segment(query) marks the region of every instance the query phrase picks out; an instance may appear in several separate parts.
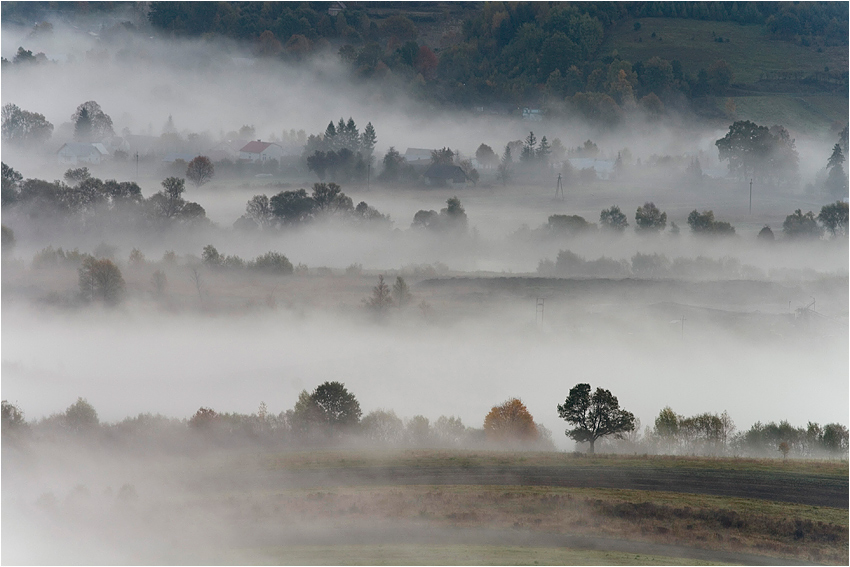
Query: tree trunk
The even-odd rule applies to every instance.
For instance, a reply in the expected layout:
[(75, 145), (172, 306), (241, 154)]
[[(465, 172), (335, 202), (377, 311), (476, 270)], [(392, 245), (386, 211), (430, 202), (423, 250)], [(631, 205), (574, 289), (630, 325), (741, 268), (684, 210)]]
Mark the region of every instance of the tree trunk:
[(595, 453), (594, 448), (595, 439), (591, 439), (590, 442), (590, 444), (588, 452), (589, 455), (593, 455)]

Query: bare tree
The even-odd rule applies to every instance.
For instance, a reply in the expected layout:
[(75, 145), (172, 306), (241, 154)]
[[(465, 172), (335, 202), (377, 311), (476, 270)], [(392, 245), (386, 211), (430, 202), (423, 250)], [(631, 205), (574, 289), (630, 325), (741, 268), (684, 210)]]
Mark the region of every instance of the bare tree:
[(201, 301), (203, 301), (203, 287), (202, 278), (200, 272), (197, 267), (190, 267), (190, 280), (194, 285)]

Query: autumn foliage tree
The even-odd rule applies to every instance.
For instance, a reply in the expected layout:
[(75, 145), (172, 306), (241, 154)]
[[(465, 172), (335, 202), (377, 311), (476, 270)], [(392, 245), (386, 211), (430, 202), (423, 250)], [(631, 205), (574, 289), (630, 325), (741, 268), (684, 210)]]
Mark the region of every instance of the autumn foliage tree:
[(512, 398), (501, 404), (492, 408), (485, 418), (484, 427), (488, 440), (500, 442), (533, 442), (538, 439), (539, 433), (532, 416), (520, 399)]
[(208, 157), (204, 156), (197, 156), (189, 162), (185, 175), (197, 188), (211, 181), (214, 175), (214, 165)]

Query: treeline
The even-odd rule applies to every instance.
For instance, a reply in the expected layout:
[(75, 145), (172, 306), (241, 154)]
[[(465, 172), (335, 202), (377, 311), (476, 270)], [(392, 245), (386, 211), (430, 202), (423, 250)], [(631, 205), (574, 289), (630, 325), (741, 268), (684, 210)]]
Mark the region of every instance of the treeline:
[[(653, 57), (643, 61), (628, 61), (616, 56), (600, 56), (599, 47), (616, 26), (638, 18), (675, 18), (731, 22), (763, 26), (766, 35), (775, 40), (798, 41), (804, 45), (839, 45), (845, 43), (848, 12), (846, 2), (773, 3), (741, 2), (599, 2), (559, 3), (529, 2), (444, 5), (423, 2), (415, 12), (406, 4), (382, 3), (380, 16), (367, 3), (349, 4), (332, 16), (327, 3), (219, 2), (153, 2), (148, 18), (151, 25), (166, 35), (196, 37), (222, 36), (252, 43), (256, 56), (298, 62), (318, 52), (334, 51), (356, 78), (389, 78), (407, 86), (415, 94), (436, 102), (475, 106), (493, 103), (540, 104), (544, 92), (548, 101), (556, 100), (549, 110), (556, 111), (560, 102), (593, 120), (616, 121), (637, 104), (652, 113), (663, 111), (663, 103), (676, 104), (677, 95), (688, 97), (723, 94), (734, 78), (733, 70), (721, 59), (701, 68), (684, 68), (680, 61)], [(448, 20), (460, 21), (459, 39), (443, 50), (420, 39)], [(3, 2), (4, 21), (17, 20), (28, 23), (39, 19), (38, 3)], [(21, 48), (15, 62), (38, 61), (38, 56)], [(84, 11), (69, 2), (70, 11)], [(387, 9), (398, 11), (386, 17)]]
[(805, 427), (794, 427), (787, 421), (762, 423), (758, 421), (745, 431), (737, 431), (735, 424), (728, 414), (703, 413), (688, 417), (676, 413), (668, 406), (660, 411), (652, 427), (647, 426), (642, 435), (636, 432), (622, 439), (606, 439), (603, 447), (614, 452), (726, 456), (748, 455), (757, 457), (832, 458), (848, 458), (848, 429), (844, 425), (833, 423), (822, 425), (809, 421)]
[[(524, 227), (515, 233), (516, 238), (552, 239), (590, 235), (600, 231), (613, 235), (623, 234), (629, 226), (628, 217), (617, 205), (601, 211), (598, 224), (589, 222), (582, 216), (561, 214), (551, 215), (546, 223), (534, 230)], [(804, 214), (800, 208), (788, 215), (783, 223), (782, 230), (785, 240), (816, 239), (828, 234), (833, 238), (848, 236), (848, 202), (838, 201), (824, 206), (816, 216), (811, 210)], [(730, 223), (716, 219), (712, 210), (699, 211), (695, 209), (687, 216), (687, 223), (693, 235), (701, 237), (714, 236), (730, 237), (736, 234), (735, 229)], [(662, 211), (651, 201), (637, 208), (634, 216), (636, 233), (644, 235), (661, 234), (667, 229), (667, 213)], [(776, 238), (771, 228), (765, 225), (756, 237), (761, 241), (772, 241)], [(668, 231), (670, 236), (676, 236), (681, 232), (677, 224), (671, 220)]]
[(161, 229), (177, 225), (199, 226), (209, 223), (204, 209), (200, 204), (183, 199), (186, 179), (170, 176), (162, 182), (162, 189), (147, 199), (142, 196), (140, 187), (134, 182), (99, 179), (91, 175), (86, 167), (67, 170), (63, 180), (48, 181), (32, 178), (26, 179), (17, 171), (2, 163), (2, 214), (18, 216), (31, 222), (48, 222), (59, 219), (63, 225), (92, 231), (109, 226), (147, 230)]
[[(146, 413), (114, 423), (101, 423), (95, 408), (81, 397), (63, 412), (28, 422), (21, 408), (5, 399), (2, 403), (2, 433), (4, 442), (21, 443), (40, 440), (85, 439), (128, 447), (155, 445), (164, 450), (184, 450), (187, 445), (201, 443), (216, 446), (243, 446), (247, 443), (284, 447), (307, 447), (354, 446), (554, 450), (551, 430), (536, 422), (521, 400), (514, 398), (493, 406), (484, 418), (482, 428), (468, 427), (456, 416), (441, 416), (433, 421), (421, 415), (402, 420), (393, 410), (377, 409), (364, 415), (357, 397), (340, 382), (330, 381), (317, 386), (312, 392), (302, 391), (291, 409), (275, 413), (263, 402), (253, 414), (222, 412), (203, 406), (190, 417), (179, 419)], [(838, 423), (822, 425), (811, 421), (804, 427), (794, 427), (786, 421), (753, 424), (747, 431), (738, 431), (729, 414), (703, 413), (688, 417), (677, 414), (668, 406), (660, 411), (653, 424), (640, 431), (640, 421), (635, 419), (634, 428), (618, 436), (607, 436), (596, 440), (597, 452), (787, 458), (848, 458), (848, 428)]]

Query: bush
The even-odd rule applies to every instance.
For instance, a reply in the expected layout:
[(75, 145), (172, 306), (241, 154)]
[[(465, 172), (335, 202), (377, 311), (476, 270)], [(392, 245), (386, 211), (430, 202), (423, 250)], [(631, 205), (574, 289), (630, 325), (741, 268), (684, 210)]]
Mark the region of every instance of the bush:
[(271, 251), (256, 258), (250, 265), (251, 268), (263, 272), (278, 275), (291, 275), (294, 271), (294, 267), (287, 257), (282, 254)]

